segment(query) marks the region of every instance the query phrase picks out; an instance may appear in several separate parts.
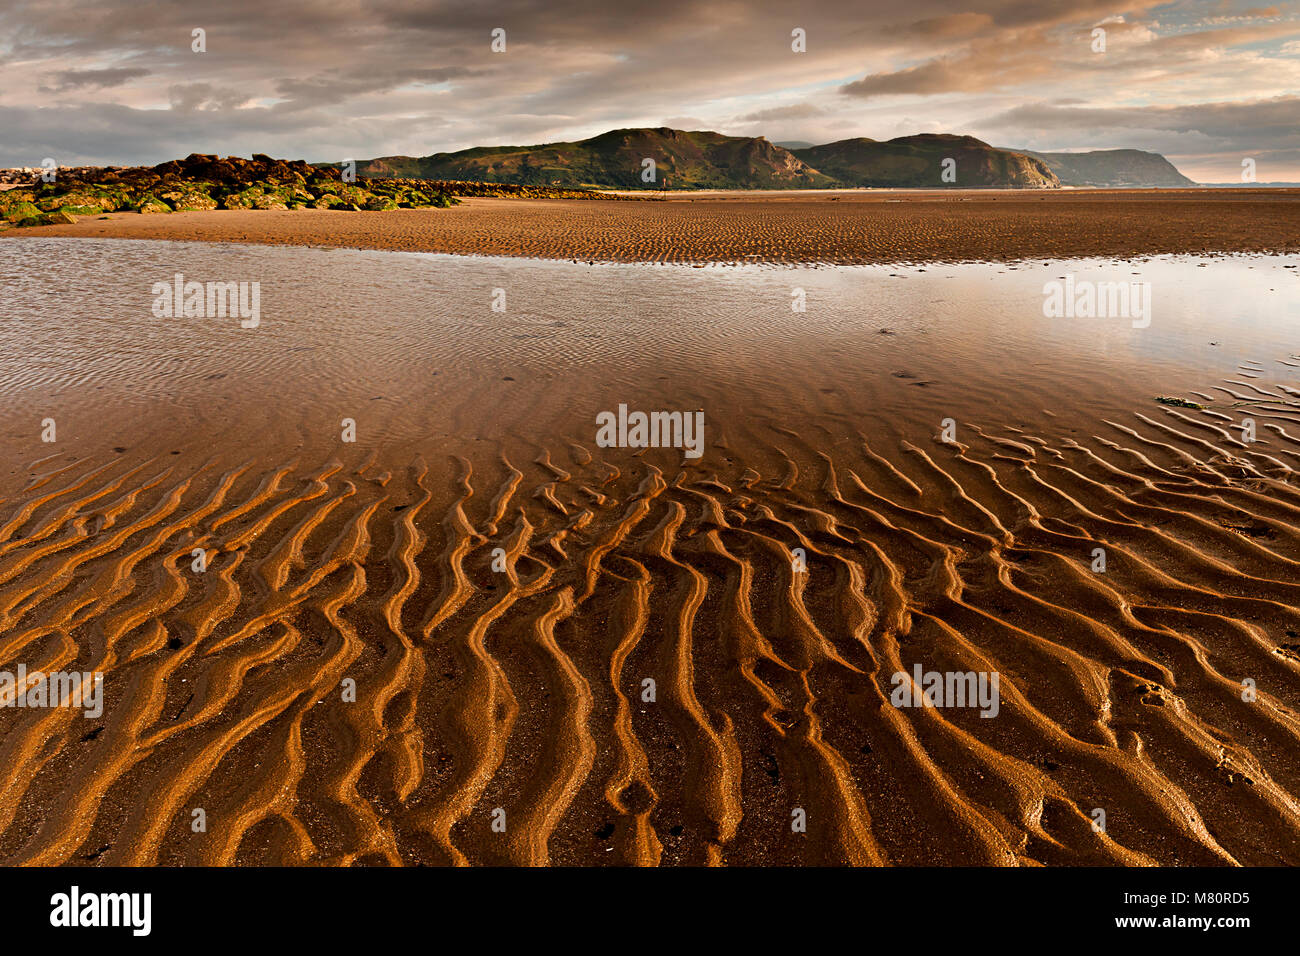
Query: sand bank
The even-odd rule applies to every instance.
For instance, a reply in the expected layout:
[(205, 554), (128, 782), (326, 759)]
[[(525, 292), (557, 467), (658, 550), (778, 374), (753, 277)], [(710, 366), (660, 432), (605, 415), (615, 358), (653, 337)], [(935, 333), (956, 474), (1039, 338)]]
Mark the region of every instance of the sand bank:
[(283, 244), (607, 261), (747, 261), (849, 263), (945, 261), (996, 261), (1077, 257), (1131, 257), (1183, 253), (1287, 252), (1300, 250), (1300, 190), (1067, 191), (884, 191), (762, 196), (667, 194), (667, 200), (638, 202), (554, 200), (470, 199), (451, 209), (356, 213), (315, 210), (186, 212), (167, 215), (116, 214), (67, 225), (0, 231), (0, 236), (39, 235)]

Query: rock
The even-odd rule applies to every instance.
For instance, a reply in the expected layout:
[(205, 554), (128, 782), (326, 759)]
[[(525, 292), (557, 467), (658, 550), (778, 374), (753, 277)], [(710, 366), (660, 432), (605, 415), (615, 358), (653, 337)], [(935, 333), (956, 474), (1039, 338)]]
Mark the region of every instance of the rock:
[(173, 210), (166, 203), (156, 197), (148, 194), (136, 207), (137, 212), (143, 214), (156, 214), (169, 213)]
[(334, 188), (334, 192), (343, 202), (351, 204), (362, 205), (373, 195), (368, 191), (352, 185), (340, 183)]
[(31, 203), (35, 197), (31, 190), (16, 189), (10, 190), (0, 191), (0, 210), (3, 210), (15, 204), (24, 202)]
[(63, 224), (72, 224), (77, 221), (75, 217), (62, 211), (54, 211), (26, 217), (13, 224), (18, 227), (26, 227)]
[(38, 225), (47, 215), (61, 211), (73, 216), (129, 209), (150, 214), (184, 210), (233, 209), (343, 208), (357, 210), (386, 211), (401, 207), (420, 208), (455, 205), (442, 183), (422, 181), (363, 180), (359, 183), (343, 183), (341, 169), (330, 166), (316, 167), (302, 160), (277, 160), (263, 153), (246, 158), (193, 153), (184, 158), (149, 167), (81, 167), (61, 169), (57, 183), (34, 183), (11, 190), (0, 190), (0, 220)]
[(187, 194), (177, 201), (173, 207), (178, 211), (201, 211), (214, 209), (218, 208), (218, 203), (206, 194), (196, 192)]
[(221, 200), (221, 207), (227, 209), (249, 209), (254, 208), (254, 201), (264, 193), (261, 186), (251, 186), (241, 191), (230, 193)]
[(3, 210), (4, 218), (9, 221), (17, 223), (28, 218), (36, 217), (40, 215), (40, 211), (32, 202), (20, 202), (11, 204)]
[(195, 184), (185, 184), (177, 188), (160, 193), (161, 198), (165, 200), (177, 211), (209, 210), (217, 208), (217, 202), (200, 187)]

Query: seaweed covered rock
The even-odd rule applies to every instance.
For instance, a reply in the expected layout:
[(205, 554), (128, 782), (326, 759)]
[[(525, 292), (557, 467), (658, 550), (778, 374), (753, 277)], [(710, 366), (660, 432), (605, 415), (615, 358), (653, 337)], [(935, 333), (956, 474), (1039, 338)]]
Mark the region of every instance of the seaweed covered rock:
[(103, 208), (100, 198), (93, 191), (84, 189), (77, 189), (69, 191), (38, 197), (36, 204), (43, 212), (51, 212), (68, 207), (88, 207)]
[(41, 212), (36, 205), (28, 200), (23, 200), (0, 205), (0, 215), (9, 222), (19, 223), (26, 219), (39, 216)]
[(196, 153), (152, 167), (81, 167), (61, 171), (57, 182), (0, 192), (0, 219), (23, 225), (41, 225), (49, 214), (61, 211), (73, 216), (128, 210), (149, 214), (222, 208), (231, 210), (340, 209), (387, 211), (399, 208), (435, 208), (453, 205), (457, 201), (445, 191), (421, 182), (364, 180), (360, 183), (344, 182), (339, 168), (324, 166), (317, 167), (300, 160), (278, 160), (260, 153), (247, 159)]
[(245, 189), (226, 194), (221, 201), (221, 208), (228, 209), (254, 209), (256, 200), (262, 196), (265, 190), (260, 186), (251, 186)]
[(150, 194), (145, 195), (136, 206), (135, 211), (142, 214), (156, 214), (169, 213), (173, 210), (166, 203), (157, 197)]
[(160, 198), (168, 202), (175, 211), (197, 211), (215, 209), (218, 205), (217, 201), (213, 199), (204, 185), (196, 183), (186, 183), (160, 193)]
[(337, 183), (334, 189), (334, 194), (338, 196), (343, 203), (362, 206), (372, 197), (372, 192), (356, 186), (343, 183)]

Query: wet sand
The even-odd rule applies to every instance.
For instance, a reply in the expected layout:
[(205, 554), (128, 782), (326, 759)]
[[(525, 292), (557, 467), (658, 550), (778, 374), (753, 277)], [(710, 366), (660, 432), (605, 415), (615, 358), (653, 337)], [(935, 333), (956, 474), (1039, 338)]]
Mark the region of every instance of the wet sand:
[[(401, 256), (378, 252), (72, 241), (0, 247), (12, 322), (0, 327), (0, 390), (8, 409), (0, 444), (0, 669), (102, 671), (106, 706), (96, 719), (65, 709), (0, 710), (0, 860), (10, 864), (1300, 865), (1300, 410), (1294, 406), (1296, 269), (1250, 260), (1125, 265), (1160, 292), (1151, 327), (1044, 319), (1040, 288), (1059, 265), (852, 269), (703, 269)], [(176, 271), (197, 279), (259, 277), (264, 311), (257, 330), (228, 319), (154, 319), (149, 286)], [(624, 401), (634, 408), (705, 410), (705, 454), (598, 446), (593, 416)], [(1000, 709), (895, 707), (893, 675), (922, 669), (1000, 674)], [(1154, 404), (1162, 392), (1207, 404), (1203, 411)], [(811, 308), (792, 314), (789, 289), (796, 276)], [(509, 291), (507, 312), (490, 311), (495, 286)], [(1257, 421), (1260, 442), (1241, 441), (1244, 417)], [(58, 421), (58, 442), (41, 442), (44, 418)]]
[(299, 245), (605, 261), (833, 263), (995, 261), (1103, 256), (1126, 257), (1188, 253), (1291, 252), (1300, 250), (1300, 189), (1216, 190), (1017, 191), (975, 190), (956, 192), (900, 191), (770, 194), (757, 198), (723, 194), (666, 194), (663, 202), (470, 199), (451, 209), (356, 213), (315, 210), (186, 212), (167, 215), (116, 214), (61, 226), (0, 230), (0, 238), (27, 235), (186, 240)]

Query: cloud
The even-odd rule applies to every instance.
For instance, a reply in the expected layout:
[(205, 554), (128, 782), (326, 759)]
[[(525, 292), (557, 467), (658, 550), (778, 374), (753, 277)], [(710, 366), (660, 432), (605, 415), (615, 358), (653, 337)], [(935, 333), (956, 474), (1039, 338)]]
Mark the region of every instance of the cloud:
[[(593, 4), (583, 0), (294, 0), (289, 31), (282, 6), (261, 0), (178, 0), (142, 8), (137, 0), (59, 0), (0, 5), (0, 165), (30, 165), (49, 155), (65, 163), (155, 163), (191, 152), (261, 152), (315, 160), (427, 154), (470, 146), (580, 139), (613, 127), (670, 125), (821, 142), (853, 136), (884, 138), (923, 130), (1017, 137), (1019, 145), (1053, 148), (1091, 143), (1178, 149), (1193, 157), (1231, 157), (1274, 138), (1271, 114), (1257, 106), (1237, 110), (1233, 125), (1180, 132), (1165, 123), (1181, 109), (1210, 123), (1214, 104), (1261, 104), (1300, 90), (1300, 20), (1289, 6), (1249, 10), (1211, 0), (1126, 0), (1121, 21), (1111, 0), (1048, 4), (1011, 0), (968, 0), (956, 14), (949, 0), (824, 0), (803, 7), (778, 0), (660, 0), (654, 4)], [(1091, 52), (1090, 28), (1110, 17), (1106, 55)], [(796, 26), (807, 31), (807, 53), (793, 52), (789, 34)], [(507, 53), (491, 52), (491, 30), (506, 29)], [(205, 29), (207, 53), (191, 51), (191, 30)]]
[(1189, 176), (1200, 181), (1221, 182), (1237, 179), (1242, 158), (1256, 159), (1261, 180), (1300, 181), (1300, 128), (1295, 119), (1300, 113), (1300, 96), (1287, 96), (1255, 101), (1205, 103), (1174, 107), (1110, 107), (1064, 106), (1042, 103), (1024, 104), (976, 123), (994, 143), (1034, 149), (1063, 149), (1139, 148), (1164, 153)]
[(233, 110), (245, 105), (250, 100), (247, 95), (235, 90), (221, 89), (204, 82), (172, 85), (168, 90), (169, 100), (172, 110), (185, 112), (197, 110)]
[(76, 90), (85, 90), (104, 89), (121, 86), (134, 79), (150, 75), (150, 71), (142, 68), (104, 68), (106, 69), (66, 70), (53, 74), (54, 82), (40, 87), (38, 91), (46, 93), (61, 93)]
[[(1300, 125), (1295, 120), (1300, 114), (1300, 96), (1288, 96), (1255, 101), (1205, 103), (1179, 107), (1106, 107), (1064, 106), (1053, 104), (1025, 104), (983, 121), (981, 125), (1020, 125), (1058, 132), (1086, 129), (1156, 129), (1175, 134), (1193, 134), (1248, 144), (1256, 148), (1267, 146), (1300, 147)], [(1250, 130), (1244, 137), (1242, 130)]]
[(657, 125), (676, 129), (695, 130), (707, 128), (708, 122), (700, 118), (689, 116), (676, 116), (663, 118)]
[(956, 38), (970, 38), (988, 30), (993, 24), (993, 18), (987, 13), (965, 12), (915, 21), (893, 28), (889, 32), (895, 36), (918, 39), (933, 40), (948, 40)]
[(827, 111), (823, 107), (810, 103), (799, 103), (765, 109), (753, 112), (737, 118), (737, 122), (764, 122), (776, 120), (797, 119), (824, 115)]
[(890, 73), (876, 73), (841, 87), (841, 92), (854, 96), (869, 96), (906, 94), (919, 95), (944, 92), (961, 88), (964, 81), (968, 81), (972, 75), (963, 67), (969, 65), (970, 58), (961, 61), (945, 60), (934, 60), (921, 65)]

